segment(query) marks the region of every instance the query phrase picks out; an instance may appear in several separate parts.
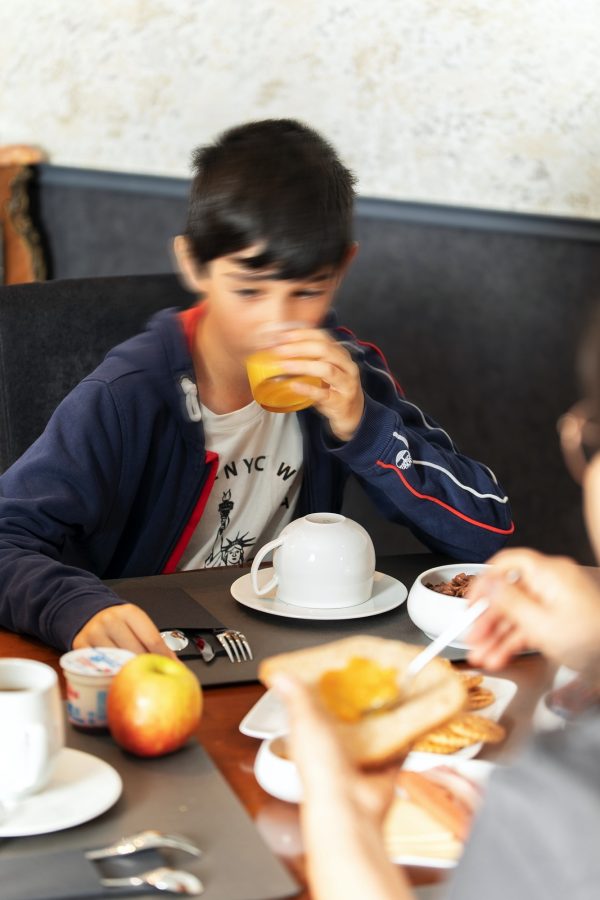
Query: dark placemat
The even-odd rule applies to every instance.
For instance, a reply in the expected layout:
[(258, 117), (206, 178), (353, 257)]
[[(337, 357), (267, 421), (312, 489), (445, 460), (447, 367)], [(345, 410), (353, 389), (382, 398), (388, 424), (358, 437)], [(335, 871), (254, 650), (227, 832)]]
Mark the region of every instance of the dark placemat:
[(148, 893), (135, 886), (124, 888), (115, 887), (107, 888), (101, 884), (101, 878), (128, 877), (151, 871), (169, 864), (167, 859), (158, 850), (148, 850), (118, 858), (94, 861), (87, 859), (82, 849), (70, 849), (36, 854), (34, 858), (5, 854), (0, 855), (0, 895), (3, 900), (87, 900), (93, 898), (122, 897), (136, 897)]
[(116, 589), (120, 597), (143, 608), (160, 630), (175, 629), (209, 629), (225, 627), (223, 623), (182, 588), (168, 584), (156, 585), (148, 579), (120, 582)]
[[(210, 634), (216, 629), (221, 629), (225, 627), (221, 621), (184, 590), (170, 583), (154, 586), (146, 580), (121, 581), (116, 587), (117, 592), (121, 598), (142, 608), (150, 617), (160, 631), (175, 630), (206, 631), (204, 638), (210, 645), (216, 655), (226, 655), (226, 652), (215, 637)], [(190, 659), (201, 659), (201, 653), (188, 633), (190, 639), (187, 647), (178, 653), (178, 657), (186, 661)]]
[[(3, 863), (11, 866), (11, 877), (14, 877), (16, 858), (21, 857), (23, 878), (38, 865), (42, 854), (107, 846), (119, 837), (152, 828), (184, 835), (203, 849), (203, 855), (198, 859), (176, 851), (160, 850), (170, 864), (196, 874), (205, 885), (205, 900), (267, 900), (295, 896), (300, 889), (285, 868), (266, 846), (247, 813), (202, 747), (193, 740), (176, 753), (156, 759), (139, 759), (121, 751), (109, 736), (93, 736), (80, 733), (68, 727), (67, 740), (70, 747), (98, 756), (114, 767), (123, 779), (123, 794), (112, 808), (94, 820), (76, 827), (46, 835), (4, 839), (0, 844), (0, 897), (3, 897)], [(135, 897), (157, 898), (158, 892), (136, 892)], [(48, 871), (48, 878), (59, 876)], [(70, 900), (76, 900), (76, 895), (69, 893)]]
[[(126, 584), (128, 591), (146, 587), (156, 590), (180, 588), (229, 627), (240, 629), (246, 636), (252, 648), (254, 660), (231, 664), (227, 657), (220, 656), (208, 665), (199, 659), (186, 660), (186, 664), (196, 673), (205, 686), (257, 680), (258, 663), (267, 656), (315, 645), (355, 634), (368, 634), (401, 640), (415, 644), (427, 645), (431, 641), (410, 621), (405, 603), (389, 612), (367, 617), (347, 620), (319, 621), (286, 618), (249, 609), (236, 601), (230, 593), (231, 584), (248, 570), (232, 567), (199, 570), (111, 583), (114, 589), (119, 593)], [(377, 570), (389, 575), (404, 583), (408, 591), (418, 575), (427, 569), (451, 561), (446, 557), (433, 554), (413, 554), (405, 556), (384, 557), (377, 560)], [(465, 659), (465, 651), (449, 648), (443, 655), (452, 660)]]

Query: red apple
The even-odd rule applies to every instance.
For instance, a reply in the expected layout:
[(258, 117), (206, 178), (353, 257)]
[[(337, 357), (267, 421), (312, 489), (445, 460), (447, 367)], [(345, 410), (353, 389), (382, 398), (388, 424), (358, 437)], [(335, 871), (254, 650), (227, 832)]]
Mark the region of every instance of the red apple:
[(125, 749), (139, 756), (159, 756), (175, 750), (184, 744), (198, 726), (201, 716), (203, 702), (201, 686), (195, 675), (180, 661), (156, 654), (140, 654), (126, 663), (113, 678), (107, 698), (107, 714), (109, 727), (114, 740)]

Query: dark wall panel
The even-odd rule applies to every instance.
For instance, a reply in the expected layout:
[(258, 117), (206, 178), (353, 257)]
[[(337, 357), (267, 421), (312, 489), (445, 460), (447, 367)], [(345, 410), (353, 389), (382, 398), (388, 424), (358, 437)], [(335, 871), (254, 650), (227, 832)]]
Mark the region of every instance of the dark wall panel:
[(591, 242), (393, 223), (360, 220), (357, 233), (362, 246), (353, 271), (338, 301), (339, 316), (362, 337), (380, 344), (409, 397), (438, 420), (450, 432), (462, 451), (490, 465), (511, 498), (517, 530), (513, 540), (552, 552), (566, 552), (590, 560), (580, 510), (580, 493), (565, 471), (557, 441), (556, 420), (579, 396), (574, 377), (575, 350), (586, 319), (600, 295), (600, 245)]

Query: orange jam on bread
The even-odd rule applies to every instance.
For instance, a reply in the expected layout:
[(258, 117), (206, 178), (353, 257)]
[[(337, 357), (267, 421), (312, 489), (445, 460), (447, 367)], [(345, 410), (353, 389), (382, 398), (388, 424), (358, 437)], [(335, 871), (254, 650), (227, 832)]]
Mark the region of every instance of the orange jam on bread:
[(338, 718), (344, 721), (351, 722), (357, 721), (372, 708), (395, 701), (399, 695), (398, 672), (394, 667), (384, 668), (369, 658), (352, 657), (343, 669), (326, 671), (320, 678), (317, 685), (319, 694), (326, 708)]

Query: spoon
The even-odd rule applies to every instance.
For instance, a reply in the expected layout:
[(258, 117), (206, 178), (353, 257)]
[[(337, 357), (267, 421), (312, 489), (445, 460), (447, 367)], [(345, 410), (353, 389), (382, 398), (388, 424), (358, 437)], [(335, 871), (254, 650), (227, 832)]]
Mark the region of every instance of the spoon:
[(146, 885), (150, 886), (160, 891), (197, 896), (203, 893), (204, 887), (201, 881), (191, 873), (166, 867), (161, 867), (134, 876), (114, 878), (100, 878), (100, 884), (104, 887), (140, 887)]
[(179, 652), (185, 649), (189, 646), (189, 639), (182, 631), (175, 629), (161, 632), (160, 634), (167, 647), (175, 652)]
[(170, 848), (180, 850), (199, 857), (203, 851), (186, 838), (175, 834), (164, 834), (156, 830), (147, 830), (120, 839), (113, 844), (103, 848), (87, 851), (85, 855), (87, 859), (94, 860), (104, 859), (112, 857), (119, 857), (135, 853), (139, 851), (158, 848)]
[(373, 703), (365, 710), (364, 714), (379, 712), (401, 705), (409, 687), (415, 677), (430, 661), (447, 647), (452, 641), (472, 624), (481, 615), (487, 610), (489, 604), (486, 599), (481, 599), (454, 619), (448, 627), (427, 647), (410, 662), (405, 671), (398, 686), (398, 695), (392, 700)]

